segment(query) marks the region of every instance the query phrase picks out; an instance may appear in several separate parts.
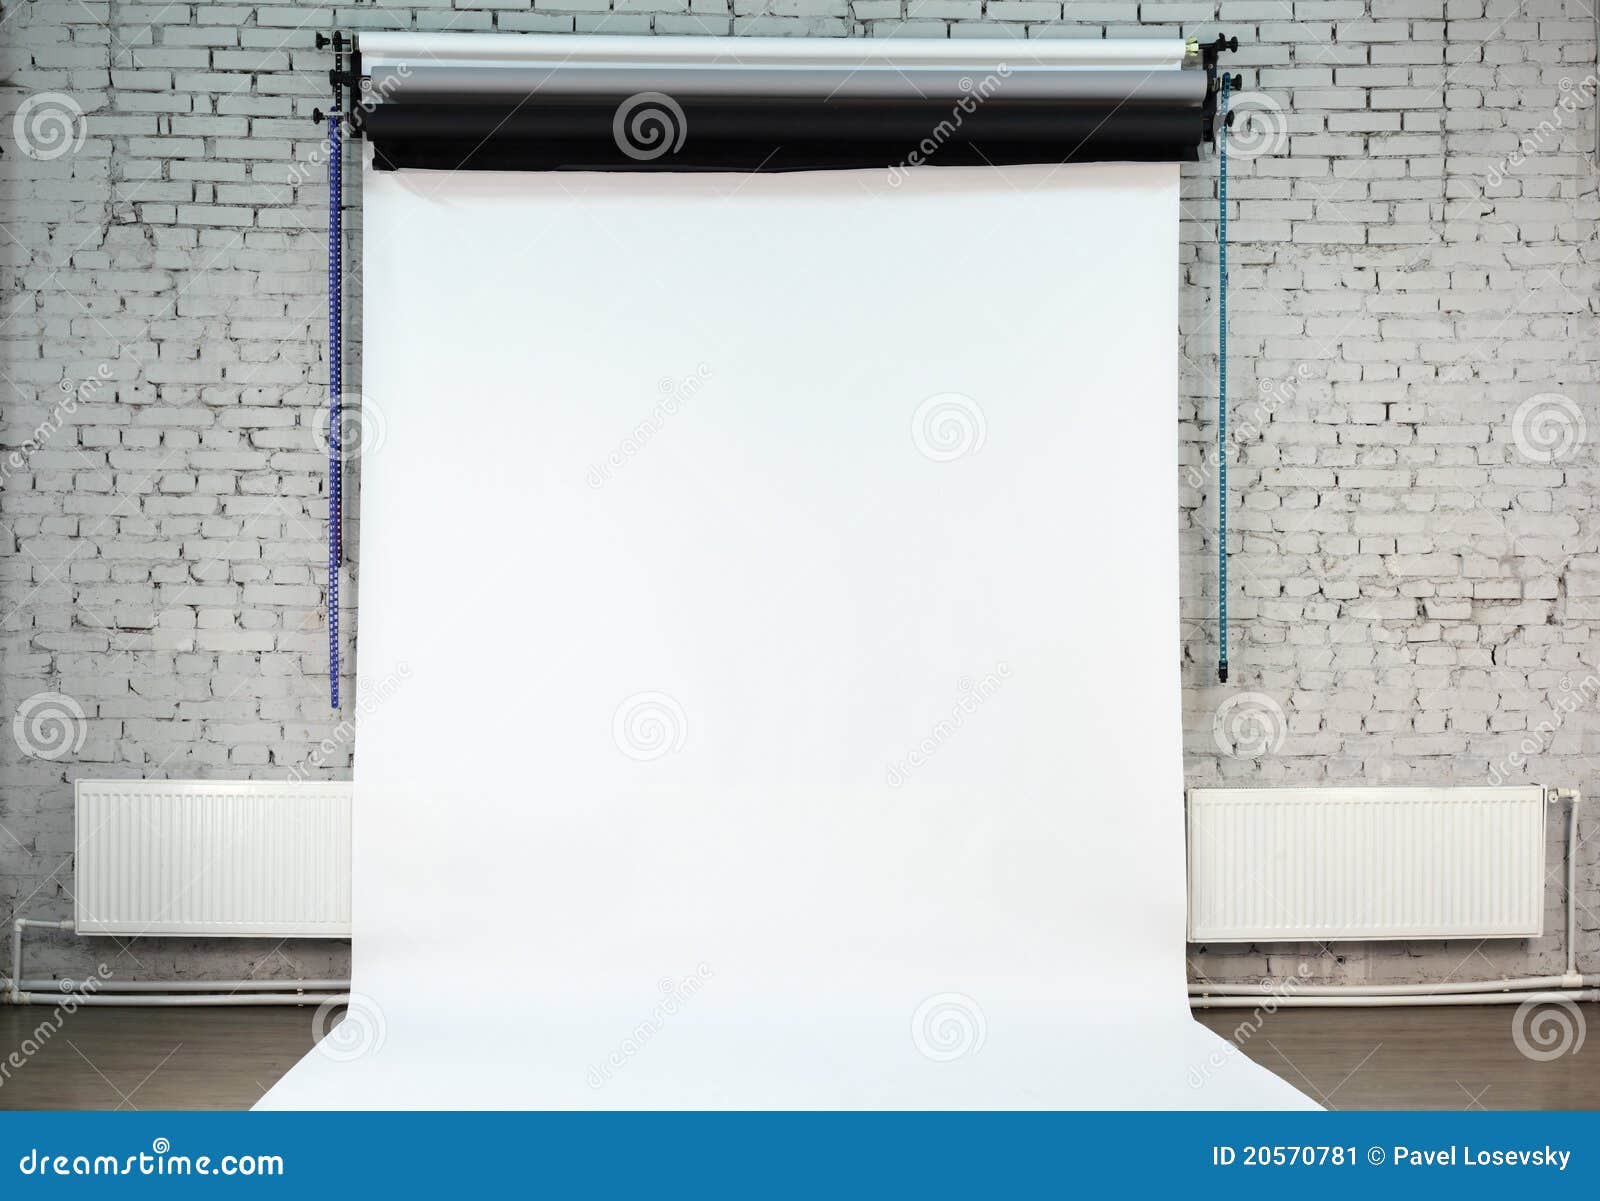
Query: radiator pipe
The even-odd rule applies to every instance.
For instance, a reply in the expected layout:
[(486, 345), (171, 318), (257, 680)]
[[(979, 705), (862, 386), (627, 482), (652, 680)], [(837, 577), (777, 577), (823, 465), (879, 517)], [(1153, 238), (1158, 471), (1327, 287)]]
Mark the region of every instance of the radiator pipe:
[[(320, 992), (349, 992), (350, 980), (329, 979), (315, 980), (285, 979), (153, 981), (95, 981), (38, 979), (21, 981), (18, 991), (72, 994), (87, 990), (98, 993), (199, 993), (302, 990)], [(4, 980), (5, 988), (11, 988), (11, 981)]]
[(1376, 1007), (1430, 1005), (1489, 1005), (1498, 1004), (1600, 1002), (1600, 989), (1588, 988), (1552, 991), (1398, 995), (1281, 996), (1265, 998), (1257, 996), (1215, 996), (1193, 997), (1189, 1001), (1193, 1008), (1254, 1008), (1270, 1006), (1276, 1008), (1318, 1007)]
[(1188, 990), (1191, 997), (1222, 996), (1270, 997), (1275, 996), (1333, 997), (1357, 995), (1378, 996), (1425, 997), (1436, 995), (1520, 992), (1545, 989), (1570, 989), (1600, 986), (1600, 975), (1573, 974), (1516, 978), (1488, 981), (1375, 985), (1359, 984), (1297, 984), (1292, 981), (1276, 984), (1190, 984)]
[(344, 1004), (348, 1002), (348, 994), (332, 993), (249, 993), (158, 995), (112, 995), (17, 992), (11, 994), (13, 1004), (52, 1005), (86, 1005), (155, 1007), (164, 1006), (227, 1006)]
[[(76, 922), (14, 918), (11, 933), (11, 976), (0, 981), (0, 1001), (6, 1004), (51, 1004), (147, 1006), (320, 1004), (330, 1001), (347, 1001), (350, 982), (342, 980), (118, 981), (30, 980), (23, 978), (23, 934), (28, 927), (74, 931)], [(316, 989), (310, 992), (288, 992), (284, 989)], [(94, 993), (78, 991), (93, 983)]]
[(1566, 899), (1567, 924), (1566, 931), (1566, 972), (1569, 977), (1577, 976), (1576, 955), (1576, 896), (1577, 876), (1576, 857), (1579, 845), (1578, 836), (1578, 813), (1582, 798), (1581, 791), (1576, 789), (1556, 789), (1551, 794), (1554, 799), (1565, 797), (1569, 802), (1569, 812), (1566, 855), (1567, 894)]
[(1559, 976), (1532, 976), (1493, 981), (1374, 985), (1303, 985), (1292, 982), (1259, 984), (1191, 983), (1188, 987), (1191, 1008), (1254, 1008), (1269, 999), (1274, 1007), (1494, 1004), (1530, 1001), (1600, 1001), (1600, 976), (1578, 972), (1576, 957), (1576, 902), (1578, 834), (1578, 814), (1583, 794), (1577, 789), (1549, 789), (1547, 795), (1550, 802), (1569, 801), (1566, 850), (1566, 974)]
[(41, 920), (18, 917), (13, 919), (11, 935), (11, 959), (12, 971), (3, 994), (4, 1003), (18, 1004), (18, 982), (22, 980), (23, 958), (23, 933), (26, 928), (44, 928), (64, 930), (75, 930), (75, 922), (70, 919), (59, 921)]

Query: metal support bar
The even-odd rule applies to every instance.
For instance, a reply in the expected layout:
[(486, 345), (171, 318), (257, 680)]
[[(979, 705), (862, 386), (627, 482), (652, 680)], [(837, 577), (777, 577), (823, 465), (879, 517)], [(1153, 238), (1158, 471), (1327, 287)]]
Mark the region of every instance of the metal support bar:
[(1287, 995), (1283, 996), (1190, 996), (1190, 1006), (1195, 1009), (1224, 1008), (1244, 1009), (1265, 1008), (1450, 1006), (1471, 1006), (1501, 1004), (1559, 1004), (1600, 1001), (1600, 988), (1551, 991), (1464, 993), (1455, 994), (1393, 995), (1356, 994), (1336, 996)]
[(225, 994), (138, 995), (130, 994), (115, 995), (20, 992), (16, 994), (13, 1004), (94, 1006), (165, 1007), (298, 1005), (348, 1004), (348, 994), (326, 993), (249, 993)]
[[(330, 706), (335, 710), (340, 709), (339, 580), (342, 560), (342, 139), (346, 87), (354, 84), (345, 68), (345, 40), (338, 30), (331, 37), (335, 64), (329, 75), (332, 91), (332, 107), (326, 115), (328, 158), (328, 365), (329, 389), (328, 438), (328, 553), (327, 614)], [(319, 34), (317, 45), (328, 44)]]
[(1218, 515), (1217, 540), (1219, 640), (1218, 679), (1225, 684), (1229, 678), (1227, 543), (1227, 423), (1228, 411), (1227, 388), (1227, 306), (1228, 284), (1227, 246), (1227, 144), (1230, 77), (1223, 72), (1220, 85), (1218, 146), (1219, 158), (1218, 191), (1218, 242), (1219, 264), (1218, 300), (1219, 324), (1217, 458), (1217, 479)]

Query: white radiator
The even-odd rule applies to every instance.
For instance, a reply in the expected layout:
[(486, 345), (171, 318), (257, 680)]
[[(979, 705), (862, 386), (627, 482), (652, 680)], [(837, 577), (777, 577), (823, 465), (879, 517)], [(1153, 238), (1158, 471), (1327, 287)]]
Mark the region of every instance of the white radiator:
[(350, 936), (351, 784), (334, 782), (81, 780), (76, 783), (76, 929), (81, 934), (345, 937)]
[(1543, 933), (1545, 866), (1545, 790), (1537, 787), (1194, 789), (1188, 795), (1189, 940), (1198, 942), (1374, 940), (1470, 937), (1536, 937)]

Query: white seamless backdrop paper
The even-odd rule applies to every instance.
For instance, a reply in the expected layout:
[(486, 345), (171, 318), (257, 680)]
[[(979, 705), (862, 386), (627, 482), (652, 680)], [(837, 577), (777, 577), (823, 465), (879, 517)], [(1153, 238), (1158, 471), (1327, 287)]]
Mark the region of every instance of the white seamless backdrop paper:
[(707, 1108), (1300, 1107), (1310, 1102), (1193, 1021), (1185, 1002), (1183, 837), (1176, 587), (1177, 168), (1169, 164), (771, 175), (366, 173), (353, 1005), (350, 1018), (265, 1097), (263, 1107)]

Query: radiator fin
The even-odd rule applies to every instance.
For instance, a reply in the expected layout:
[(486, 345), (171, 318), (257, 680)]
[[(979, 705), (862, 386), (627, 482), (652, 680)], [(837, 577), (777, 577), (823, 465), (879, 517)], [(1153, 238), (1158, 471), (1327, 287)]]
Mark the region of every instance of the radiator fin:
[(75, 928), (83, 934), (342, 937), (350, 936), (351, 784), (334, 782), (82, 780), (76, 786)]
[(1543, 933), (1546, 840), (1544, 790), (1538, 787), (1191, 789), (1188, 802), (1189, 886), (1189, 940), (1202, 942), (1379, 940), (1383, 939), (1537, 937)]

